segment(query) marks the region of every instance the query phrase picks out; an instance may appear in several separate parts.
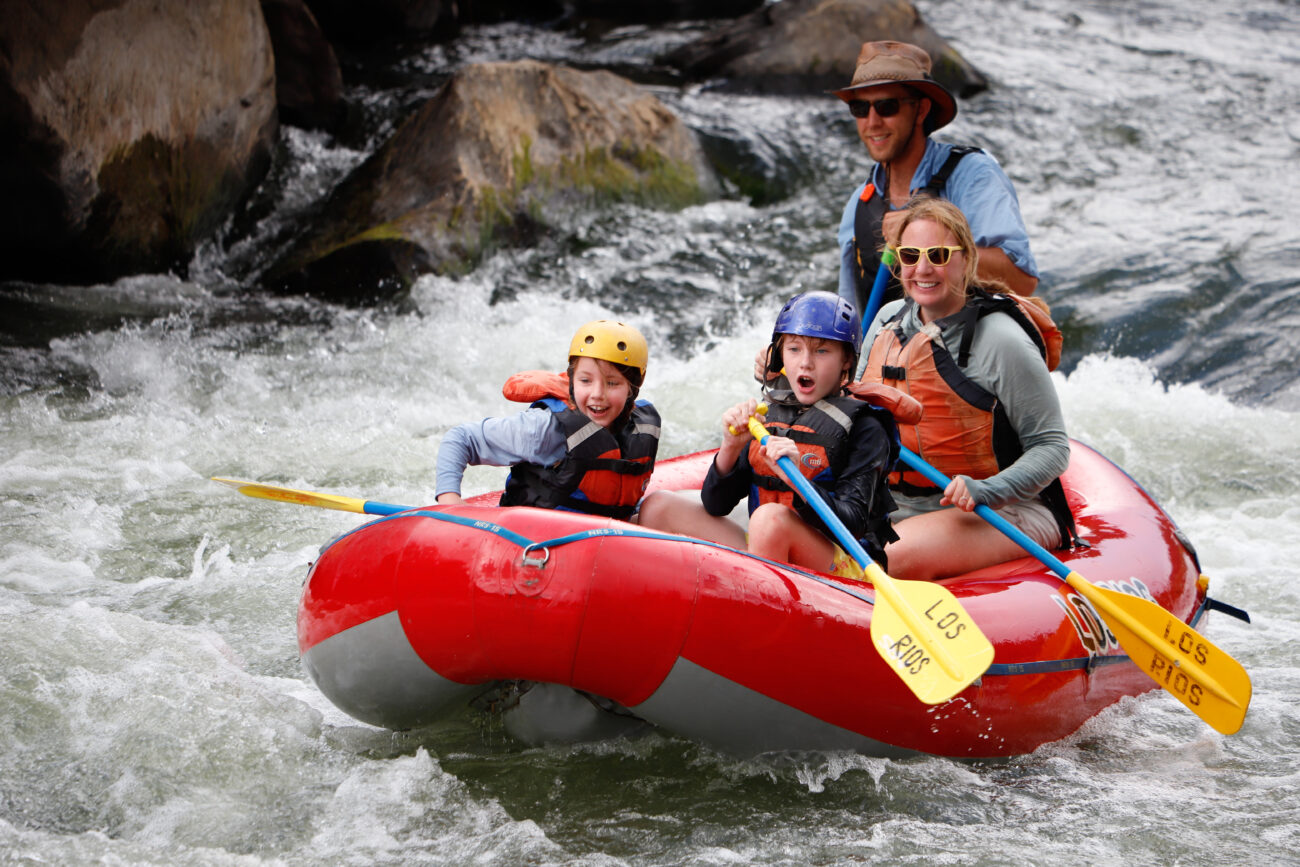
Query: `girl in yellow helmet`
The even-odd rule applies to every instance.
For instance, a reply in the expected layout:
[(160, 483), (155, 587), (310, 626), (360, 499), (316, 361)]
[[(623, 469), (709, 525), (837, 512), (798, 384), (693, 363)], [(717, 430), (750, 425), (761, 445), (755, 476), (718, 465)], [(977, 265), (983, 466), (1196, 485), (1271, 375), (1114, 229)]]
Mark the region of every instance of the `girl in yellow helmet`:
[(632, 521), (653, 469), (660, 433), (660, 416), (648, 401), (637, 399), (649, 359), (645, 338), (629, 324), (601, 319), (580, 326), (570, 343), (568, 375), (533, 372), (513, 376), (503, 390), (508, 399), (532, 402), (530, 408), (512, 417), (493, 417), (455, 427), (445, 435), (437, 458), (437, 503), (447, 505), (463, 503), (459, 490), (466, 465), (511, 466), (500, 504), (560, 508)]

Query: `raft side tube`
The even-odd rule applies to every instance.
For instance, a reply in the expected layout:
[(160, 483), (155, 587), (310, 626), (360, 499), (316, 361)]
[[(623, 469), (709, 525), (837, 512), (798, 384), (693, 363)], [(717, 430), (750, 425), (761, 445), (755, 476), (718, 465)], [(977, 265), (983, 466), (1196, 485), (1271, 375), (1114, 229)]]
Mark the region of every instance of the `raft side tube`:
[(400, 570), (404, 536), (415, 526), (410, 518), (384, 518), (363, 525), (338, 537), (324, 547), (309, 571), (300, 599), (297, 623), (299, 653), (303, 655), (320, 642), (397, 609), (398, 605), (394, 592), (394, 576)]
[[(468, 534), (455, 525), (428, 519), (407, 537), (403, 561), (411, 564), (395, 579), (402, 621), (416, 653), (429, 668), (460, 683), (519, 680), (569, 686), (629, 706), (644, 699), (663, 681), (686, 641), (696, 604), (700, 546), (637, 537), (638, 527), (617, 521), (529, 507), (515, 507), (491, 511), (462, 509), (451, 513), (493, 522), (539, 544), (527, 550), (497, 534)], [(594, 535), (565, 543), (562, 539), (590, 532)]]

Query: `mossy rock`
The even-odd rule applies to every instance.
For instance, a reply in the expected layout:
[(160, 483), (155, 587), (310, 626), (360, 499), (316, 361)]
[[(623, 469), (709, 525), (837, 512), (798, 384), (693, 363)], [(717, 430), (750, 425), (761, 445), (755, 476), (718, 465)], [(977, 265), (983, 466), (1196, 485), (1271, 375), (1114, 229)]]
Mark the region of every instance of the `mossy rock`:
[[(673, 210), (717, 197), (721, 188), (694, 134), (650, 92), (609, 72), (585, 72), (531, 61), (471, 65), (461, 70), (338, 188), (314, 225), (266, 275), (265, 284), (279, 290), (321, 285), (292, 276), (349, 246), (365, 243), (380, 235), (422, 248), (424, 255), (409, 262), (443, 274), (464, 272), (497, 246), (533, 242), (567, 210), (601, 208), (620, 201)], [(376, 272), (377, 282), (394, 275)]]

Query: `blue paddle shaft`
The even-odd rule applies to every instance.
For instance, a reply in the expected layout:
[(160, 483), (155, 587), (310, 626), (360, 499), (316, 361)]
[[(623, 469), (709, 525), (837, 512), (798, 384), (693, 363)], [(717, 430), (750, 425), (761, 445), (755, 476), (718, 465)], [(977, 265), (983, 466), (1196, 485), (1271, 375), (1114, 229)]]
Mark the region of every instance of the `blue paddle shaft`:
[(863, 333), (865, 334), (871, 322), (874, 318), (881, 304), (885, 288), (889, 281), (890, 271), (887, 262), (890, 255), (887, 251), (882, 257), (866, 306), (863, 313), (862, 326)]
[(363, 514), (380, 515), (389, 515), (410, 510), (412, 507), (367, 500), (363, 505)]
[[(1022, 547), (1063, 579), (1072, 571), (1063, 563), (1022, 531), (1000, 516), (991, 507), (981, 504), (976, 506), (974, 512)], [(948, 486), (950, 479), (906, 447), (901, 447), (900, 458), (912, 468), (923, 475), (942, 490)]]

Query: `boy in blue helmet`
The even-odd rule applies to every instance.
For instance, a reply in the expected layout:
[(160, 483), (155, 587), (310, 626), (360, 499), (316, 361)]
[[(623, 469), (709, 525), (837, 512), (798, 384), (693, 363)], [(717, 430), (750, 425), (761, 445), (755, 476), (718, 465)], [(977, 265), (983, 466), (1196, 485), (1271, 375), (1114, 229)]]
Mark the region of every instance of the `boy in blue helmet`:
[[(772, 435), (762, 447), (749, 434), (746, 420), (756, 412), (758, 400), (746, 400), (723, 412), (724, 438), (696, 503), (664, 491), (651, 495), (642, 506), (642, 525), (716, 541), (770, 559), (784, 561), (821, 572), (859, 577), (856, 563), (839, 548), (816, 512), (794, 493), (776, 464), (780, 456), (790, 457), (821, 492), (835, 514), (880, 562), (884, 545), (895, 539), (887, 516), (894, 506), (887, 487), (887, 476), (897, 455), (897, 438), (891, 413), (847, 394), (861, 345), (861, 327), (854, 305), (830, 292), (807, 292), (790, 299), (778, 314), (768, 355), (771, 369), (780, 373), (765, 390), (769, 409), (764, 423)], [(726, 517), (743, 497), (749, 497), (749, 535)]]

